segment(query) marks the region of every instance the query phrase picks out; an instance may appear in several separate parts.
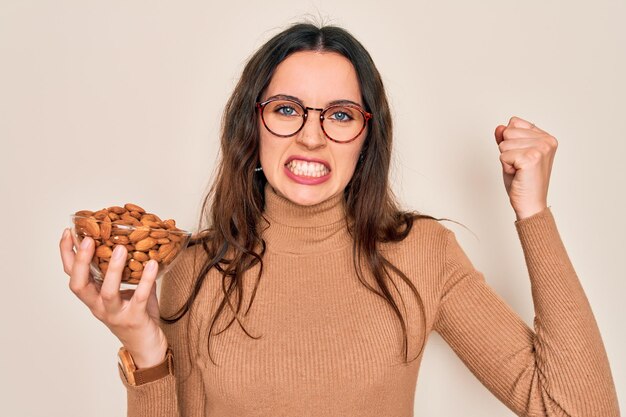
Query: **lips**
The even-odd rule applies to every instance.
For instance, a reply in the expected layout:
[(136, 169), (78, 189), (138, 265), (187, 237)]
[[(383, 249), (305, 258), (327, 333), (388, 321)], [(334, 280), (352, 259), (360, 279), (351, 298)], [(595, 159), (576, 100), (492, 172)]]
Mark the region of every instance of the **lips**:
[(287, 161), (284, 166), (284, 171), (287, 176), (297, 183), (305, 185), (315, 185), (320, 184), (326, 181), (330, 178), (331, 174), (329, 163), (324, 160), (293, 155), (287, 159)]

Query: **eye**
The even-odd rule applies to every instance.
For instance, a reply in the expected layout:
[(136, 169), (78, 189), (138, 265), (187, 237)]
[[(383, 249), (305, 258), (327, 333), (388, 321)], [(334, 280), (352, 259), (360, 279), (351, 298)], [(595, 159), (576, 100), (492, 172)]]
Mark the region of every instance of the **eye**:
[(346, 107), (342, 107), (344, 108), (340, 108), (332, 110), (331, 113), (332, 113), (330, 119), (340, 122), (347, 122), (355, 119), (354, 114), (354, 110), (351, 109)]
[(281, 115), (286, 116), (293, 116), (298, 115), (297, 109), (292, 106), (285, 104), (281, 104), (283, 105), (279, 105), (273, 110), (276, 112)]

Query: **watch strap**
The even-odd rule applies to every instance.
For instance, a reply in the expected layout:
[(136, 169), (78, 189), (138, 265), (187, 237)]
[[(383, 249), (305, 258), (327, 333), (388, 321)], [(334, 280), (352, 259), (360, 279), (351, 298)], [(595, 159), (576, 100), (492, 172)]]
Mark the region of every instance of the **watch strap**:
[(173, 373), (173, 356), (171, 348), (167, 349), (165, 358), (161, 363), (147, 368), (137, 369), (129, 352), (128, 352), (123, 346), (118, 353), (121, 362), (119, 365), (129, 385), (138, 386), (155, 381)]

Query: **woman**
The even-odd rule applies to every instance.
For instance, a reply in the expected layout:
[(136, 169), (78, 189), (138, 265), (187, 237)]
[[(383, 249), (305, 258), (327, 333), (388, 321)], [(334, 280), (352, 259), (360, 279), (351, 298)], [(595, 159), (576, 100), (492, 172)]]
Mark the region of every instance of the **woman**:
[(118, 291), (126, 249), (119, 245), (100, 290), (89, 276), (88, 264), (95, 250), (91, 238), (75, 254), (66, 233), (59, 244), (65, 270), (70, 276), (70, 288), (123, 343), (122, 356), (132, 358), (138, 370), (122, 366), (119, 373), (127, 389), (129, 416), (412, 416), (415, 385), (424, 346), (431, 329), (440, 333), (480, 381), (518, 415), (580, 416), (618, 416), (619, 411), (607, 357), (594, 317), (559, 235), (546, 198), (557, 140), (535, 125), (515, 116), (495, 130), (507, 193), (517, 217), (515, 223), (529, 270), (536, 314), (534, 332), (493, 292), (458, 244), (454, 234), (431, 216), (399, 211), (387, 182), (391, 153), (392, 125), (384, 88), (377, 69), (363, 46), (342, 28), (296, 24), (273, 37), (251, 57), (224, 111), (222, 135), (222, 156), (216, 179), (202, 209), (208, 225), (195, 239), (163, 281), (159, 307), (154, 284), (157, 268), (147, 269), (132, 297)]

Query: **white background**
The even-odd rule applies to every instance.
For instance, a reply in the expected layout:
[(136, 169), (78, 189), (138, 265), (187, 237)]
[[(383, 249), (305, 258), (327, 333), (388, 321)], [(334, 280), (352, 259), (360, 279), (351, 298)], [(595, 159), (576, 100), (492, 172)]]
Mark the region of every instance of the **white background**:
[[(493, 130), (516, 115), (533, 122), (559, 139), (548, 199), (562, 238), (595, 312), (622, 401), (626, 390), (625, 279), (624, 172), (626, 104), (626, 7), (623, 1), (407, 1), (227, 1), (58, 1), (0, 0), (0, 171), (2, 231), (0, 272), (1, 294), (0, 416), (124, 416), (126, 394), (116, 372), (116, 353), (119, 343), (69, 291), (57, 244), (71, 212), (133, 201), (187, 229), (195, 228), (202, 198), (211, 179), (217, 155), (220, 113), (248, 57), (265, 41), (291, 23), (307, 17), (347, 28), (367, 47), (382, 74), (394, 113), (395, 128), (393, 186), (405, 207), (462, 222), (476, 235), (448, 221), (469, 257), (499, 294), (531, 325), (533, 309), (527, 272), (514, 224), (515, 216), (505, 191)], [(432, 334), (417, 382), (415, 416), (498, 416), (513, 415), (476, 380), (439, 336)]]

